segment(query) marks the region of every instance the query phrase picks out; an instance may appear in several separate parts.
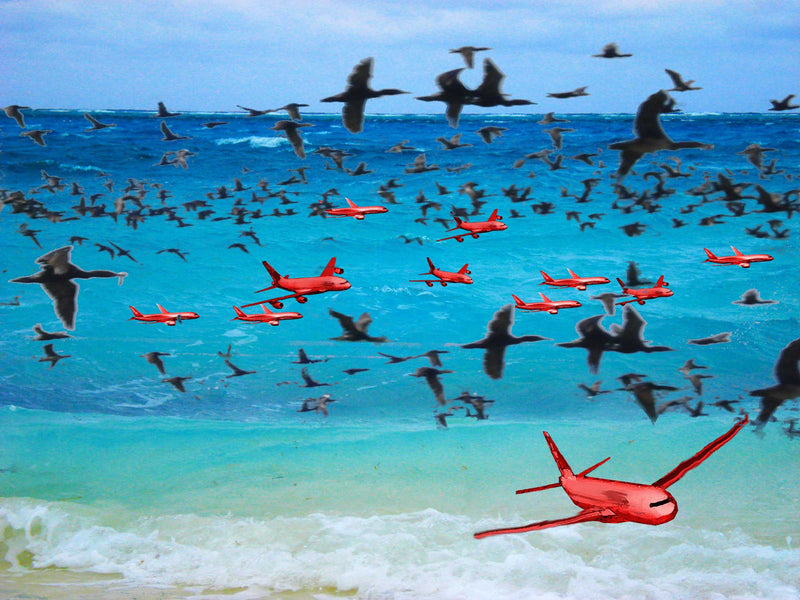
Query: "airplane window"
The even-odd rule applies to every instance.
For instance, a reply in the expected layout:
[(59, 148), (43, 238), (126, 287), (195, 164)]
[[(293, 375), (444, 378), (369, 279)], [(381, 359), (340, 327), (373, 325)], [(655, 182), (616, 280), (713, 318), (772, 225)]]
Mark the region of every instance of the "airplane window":
[(662, 500), (652, 503), (650, 503), (649, 507), (655, 507), (660, 506), (666, 504), (670, 502), (670, 498), (666, 498)]

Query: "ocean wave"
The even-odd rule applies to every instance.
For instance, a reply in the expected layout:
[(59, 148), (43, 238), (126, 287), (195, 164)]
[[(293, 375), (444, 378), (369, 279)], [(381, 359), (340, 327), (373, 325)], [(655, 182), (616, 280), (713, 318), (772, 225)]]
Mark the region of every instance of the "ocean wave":
[(48, 568), (117, 575), (130, 585), (175, 587), (175, 593), (187, 587), (203, 587), (206, 594), (239, 587), (256, 594), (311, 591), (323, 588), (334, 594), (349, 593), (359, 598), (512, 599), (520, 598), (673, 599), (706, 597), (796, 599), (800, 551), (757, 544), (739, 532), (723, 533), (677, 526), (661, 531), (638, 525), (613, 526), (581, 525), (524, 536), (504, 536), (476, 542), (473, 531), (501, 524), (496, 519), (478, 519), (429, 509), (411, 513), (363, 517), (344, 515), (315, 514), (299, 517), (247, 518), (174, 515), (133, 518), (110, 526), (78, 505), (41, 503), (25, 498), (0, 503), (0, 524), (8, 562), (17, 574)]
[(274, 148), (289, 143), (287, 139), (283, 137), (271, 136), (246, 136), (248, 137), (230, 138), (223, 138), (213, 141), (217, 145), (234, 145), (247, 143), (252, 148)]

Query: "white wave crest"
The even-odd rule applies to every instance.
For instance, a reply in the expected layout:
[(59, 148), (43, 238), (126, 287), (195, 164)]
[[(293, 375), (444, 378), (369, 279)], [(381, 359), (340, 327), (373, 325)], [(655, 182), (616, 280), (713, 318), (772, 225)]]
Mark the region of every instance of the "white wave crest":
[(222, 138), (214, 141), (216, 145), (228, 145), (243, 144), (247, 143), (252, 148), (274, 148), (289, 143), (287, 139), (283, 137), (273, 136), (268, 137), (262, 136), (246, 136), (248, 137), (234, 138)]

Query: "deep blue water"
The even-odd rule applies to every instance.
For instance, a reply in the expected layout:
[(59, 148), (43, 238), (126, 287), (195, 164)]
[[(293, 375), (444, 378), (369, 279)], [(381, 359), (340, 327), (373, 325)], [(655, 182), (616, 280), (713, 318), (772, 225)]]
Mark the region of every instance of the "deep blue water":
[[(6, 206), (0, 214), (3, 281), (37, 272), (36, 258), (81, 236), (87, 240), (73, 245), (72, 262), (85, 269), (125, 270), (127, 278), (81, 280), (75, 331), (53, 345), (65, 358), (49, 370), (31, 327), (64, 331), (40, 286), (2, 283), (0, 302), (19, 296), (19, 306), (0, 306), (2, 373), (0, 408), (5, 443), (0, 455), (6, 581), (37, 575), (36, 567), (65, 567), (81, 573), (114, 573), (126, 585), (177, 585), (183, 595), (241, 587), (262, 595), (288, 590), (356, 591), (361, 597), (520, 597), (535, 590), (542, 597), (621, 597), (690, 597), (712, 590), (726, 597), (794, 597), (797, 571), (797, 446), (784, 431), (796, 413), (796, 401), (786, 402), (758, 434), (749, 428), (674, 489), (682, 507), (677, 521), (660, 527), (586, 525), (477, 543), (470, 532), (489, 526), (570, 515), (575, 509), (559, 493), (515, 498), (512, 490), (557, 476), (540, 432), (548, 428), (569, 456), (587, 466), (610, 454), (614, 457), (600, 476), (651, 482), (731, 426), (735, 416), (711, 404), (733, 399), (754, 418), (761, 406), (748, 392), (774, 384), (772, 369), (780, 349), (800, 335), (795, 221), (788, 212), (760, 213), (756, 185), (779, 195), (797, 189), (800, 131), (799, 115), (668, 115), (663, 126), (672, 139), (712, 142), (714, 149), (647, 154), (622, 183), (632, 192), (653, 194), (666, 163), (687, 176), (664, 177), (665, 193), (652, 212), (618, 197), (612, 182), (619, 155), (606, 146), (631, 137), (633, 115), (564, 115), (563, 169), (552, 170), (540, 160), (514, 161), (553, 145), (537, 115), (463, 116), (457, 132), (439, 115), (368, 116), (363, 134), (348, 134), (337, 115), (306, 114), (304, 161), (271, 127), (276, 118), (192, 113), (169, 119), (171, 129), (191, 139), (165, 143), (153, 113), (100, 111), (94, 116), (117, 127), (90, 133), (80, 111), (36, 111), (26, 114), (28, 129), (50, 129), (44, 148), (33, 144), (9, 119), (0, 130), (0, 188), (41, 202), (62, 220), (33, 219)], [(643, 338), (672, 351), (604, 354), (597, 375), (589, 370), (586, 350), (556, 346), (577, 338), (575, 323), (605, 311), (591, 295), (617, 291), (631, 261), (651, 282), (664, 275), (675, 295), (632, 306), (646, 322)], [(292, 277), (317, 275), (333, 256), (352, 288), (285, 304), (304, 318), (273, 326), (232, 321), (234, 306), (269, 298), (263, 260)], [(509, 347), (502, 379), (491, 379), (482, 368), (482, 351), (460, 347), (483, 337), (492, 314), (511, 302), (511, 294), (536, 302), (542, 291), (554, 300), (578, 299), (583, 306), (553, 314), (515, 311), (513, 333), (541, 335), (548, 340)], [(442, 349), (442, 382), (447, 400), (467, 391), (492, 399), (487, 420), (466, 419), (458, 409), (439, 430), (433, 416), (442, 411), (424, 380), (410, 376), (427, 358), (388, 365), (386, 355), (407, 356)], [(631, 371), (678, 390), (661, 394), (659, 402), (690, 396), (689, 406), (704, 401), (706, 416), (692, 419), (686, 411), (665, 412), (654, 425), (616, 378)], [(459, 188), (470, 181), (487, 195), (475, 221), (497, 209), (509, 228), (457, 243), (435, 219), (473, 206)], [(140, 182), (144, 219), (134, 230), (124, 216), (137, 206), (129, 198), (118, 218), (80, 216), (74, 208), (82, 198), (110, 213), (130, 181)], [(310, 217), (323, 193), (335, 187), (329, 202), (387, 205), (389, 212), (357, 219)], [(370, 313), (369, 334), (390, 339), (385, 343), (335, 341), (342, 331), (328, 309), (356, 317)], [(473, 285), (409, 283), (427, 270), (426, 256), (445, 271), (469, 264)], [(156, 313), (156, 304), (201, 315), (172, 327), (131, 321), (129, 307)], [(726, 256), (732, 247), (775, 257), (748, 269), (705, 263), (704, 247)], [(545, 288), (539, 271), (565, 278), (568, 270), (612, 281), (586, 290)], [(735, 217), (720, 191), (692, 192), (722, 175), (742, 186), (744, 215)], [(365, 161), (370, 174), (352, 176), (313, 151), (326, 146), (347, 151), (346, 169)], [(763, 154), (779, 173), (764, 176), (739, 153), (752, 142), (775, 150)], [(330, 386), (304, 389), (296, 359), (299, 348), (322, 361), (308, 366), (311, 377)], [(329, 416), (298, 412), (303, 400), (327, 392), (334, 398)], [(690, 358), (705, 367), (702, 394), (677, 370)], [(165, 151), (190, 149), (187, 169), (156, 165)], [(732, 303), (753, 287), (776, 304), (746, 307)], [(441, 169), (416, 175), (404, 171), (421, 151)], [(256, 373), (234, 378), (218, 354), (231, 344), (233, 364)], [(484, 144), (475, 131), (488, 124), (508, 128), (493, 144)], [(167, 352), (165, 377), (140, 356), (149, 351)], [(609, 392), (590, 402), (577, 385), (598, 381)], [(436, 138), (460, 133), (469, 146), (446, 151)], [(729, 331), (731, 342), (700, 346), (687, 341)], [(395, 178), (395, 204), (379, 197), (379, 186)], [(110, 242), (128, 250), (137, 262), (99, 250)], [(161, 380), (167, 376), (189, 376), (184, 394)], [(53, 193), (43, 189), (43, 170), (66, 185)], [(527, 201), (513, 202), (502, 190), (531, 188)], [(437, 204), (420, 223), (419, 193)], [(653, 556), (669, 556), (665, 572), (645, 567)], [(237, 178), (247, 190), (220, 199), (217, 188), (233, 189)], [(592, 165), (568, 158), (580, 152), (599, 152)], [(623, 322), (620, 309), (601, 321), (606, 329)], [(416, 150), (393, 154), (385, 150), (404, 140)], [(599, 179), (585, 202), (579, 202), (587, 178)], [(285, 183), (302, 166), (307, 183)], [(229, 122), (212, 130), (200, 126), (211, 119)], [(238, 224), (232, 209), (238, 204), (248, 211)], [(295, 210), (292, 216), (268, 216), (275, 208)], [(640, 234), (628, 236), (622, 228), (639, 222)], [(473, 563), (476, 544), (489, 562)], [(291, 205), (266, 195), (283, 190)], [(19, 227), (36, 230), (39, 247)], [(436, 588), (434, 573), (450, 583)], [(184, 204), (206, 201), (192, 212)]]

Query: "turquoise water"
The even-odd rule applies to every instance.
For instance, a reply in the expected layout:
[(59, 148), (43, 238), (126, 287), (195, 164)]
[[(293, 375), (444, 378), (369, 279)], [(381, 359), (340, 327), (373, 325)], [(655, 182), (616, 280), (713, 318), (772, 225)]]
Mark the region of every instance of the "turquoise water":
[[(28, 127), (52, 129), (41, 148), (2, 124), (2, 186), (64, 213), (62, 223), (30, 218), (6, 206), (0, 214), (5, 279), (33, 274), (36, 258), (79, 235), (88, 239), (72, 249), (72, 262), (85, 269), (125, 270), (127, 278), (81, 281), (74, 337), (53, 342), (57, 353), (71, 355), (49, 369), (31, 329), (64, 330), (39, 286), (3, 283), (0, 302), (19, 296), (19, 306), (0, 306), (2, 376), (0, 407), (4, 443), (0, 449), (0, 585), (25, 585), (44, 575), (58, 580), (46, 593), (65, 598), (64, 572), (95, 586), (97, 574), (113, 576), (109, 597), (133, 590), (167, 590), (176, 597), (354, 596), (368, 598), (586, 598), (795, 598), (798, 593), (798, 445), (784, 431), (796, 413), (796, 401), (787, 401), (761, 430), (747, 429), (671, 489), (680, 509), (676, 520), (661, 526), (587, 524), (477, 541), (474, 531), (566, 516), (578, 512), (560, 489), (518, 497), (513, 490), (556, 481), (557, 473), (540, 431), (548, 430), (575, 469), (612, 456), (596, 476), (650, 483), (731, 427), (735, 416), (711, 404), (733, 399), (754, 418), (761, 407), (747, 392), (774, 384), (772, 368), (781, 349), (800, 335), (794, 222), (786, 213), (759, 214), (756, 200), (745, 198), (746, 214), (735, 218), (715, 190), (689, 214), (680, 208), (700, 201), (689, 190), (720, 175), (780, 194), (796, 188), (800, 123), (796, 115), (670, 115), (663, 125), (672, 138), (713, 142), (714, 150), (687, 150), (644, 158), (624, 183), (633, 191), (655, 190), (656, 180), (642, 174), (679, 155), (686, 177), (664, 179), (672, 190), (656, 212), (614, 210), (612, 181), (618, 158), (606, 145), (630, 137), (632, 115), (571, 115), (562, 155), (601, 149), (602, 167), (565, 159), (560, 171), (533, 159), (514, 169), (514, 160), (551, 145), (538, 116), (462, 116), (462, 141), (474, 145), (446, 152), (434, 138), (453, 134), (440, 115), (368, 116), (363, 134), (349, 135), (335, 115), (307, 115), (305, 161), (269, 128), (274, 121), (227, 115), (192, 114), (170, 119), (170, 128), (192, 139), (166, 143), (149, 113), (103, 111), (95, 116), (118, 127), (90, 134), (80, 112), (30, 111)], [(576, 322), (605, 311), (591, 295), (616, 290), (631, 260), (653, 282), (663, 273), (675, 295), (634, 306), (646, 323), (644, 338), (672, 352), (604, 354), (597, 375), (589, 371), (585, 350), (555, 345), (576, 339)], [(333, 255), (352, 289), (285, 304), (304, 318), (274, 327), (232, 321), (233, 307), (272, 296), (253, 292), (270, 284), (262, 259), (294, 278), (318, 274)], [(538, 334), (548, 340), (509, 347), (502, 379), (490, 379), (482, 369), (482, 352), (460, 347), (482, 337), (493, 314), (516, 295), (533, 302), (543, 290), (552, 300), (577, 299), (583, 306), (556, 314), (515, 312), (513, 334)], [(467, 390), (492, 399), (487, 420), (468, 419), (457, 409), (441, 430), (433, 417), (441, 408), (423, 380), (411, 376), (426, 358), (389, 365), (383, 354), (406, 356), (444, 349), (441, 380), (448, 400)], [(70, 194), (72, 181), (112, 212), (130, 177), (146, 182), (143, 204), (154, 209), (170, 207), (191, 227), (179, 227), (156, 210), (133, 230), (122, 216), (68, 220), (82, 196)], [(457, 188), (472, 181), (488, 195), (479, 220), (497, 207), (509, 229), (456, 243), (434, 219), (471, 203)], [(630, 371), (678, 389), (657, 399), (704, 401), (706, 417), (666, 411), (654, 425), (615, 378)], [(308, 217), (321, 194), (334, 187), (331, 203), (384, 204), (390, 212), (361, 220)], [(371, 314), (370, 335), (388, 337), (386, 344), (335, 341), (342, 331), (328, 309), (351, 315)], [(452, 272), (468, 262), (475, 284), (428, 287), (408, 282), (428, 269), (425, 258)], [(705, 264), (704, 246), (725, 255), (732, 244), (747, 253), (769, 253), (775, 260), (745, 269)], [(201, 318), (171, 326), (131, 322), (129, 306), (154, 313), (158, 302), (170, 310), (196, 310)], [(545, 289), (539, 271), (565, 278), (568, 269), (613, 281), (587, 290)], [(373, 173), (357, 176), (330, 169), (314, 150), (324, 145), (348, 150), (349, 169), (364, 160)], [(753, 141), (776, 150), (764, 156), (786, 172), (764, 177), (738, 153)], [(248, 210), (296, 209), (294, 216), (212, 220), (229, 216), (237, 197)], [(303, 389), (296, 359), (299, 348), (321, 361), (307, 366), (312, 377), (331, 386)], [(678, 370), (690, 358), (707, 367), (700, 396)], [(262, 178), (297, 204), (250, 201)], [(156, 165), (164, 151), (189, 148), (188, 170)], [(330, 416), (298, 411), (304, 399), (331, 393)], [(442, 169), (420, 175), (403, 172), (421, 150)], [(751, 287), (777, 304), (754, 306), (732, 304)], [(489, 146), (473, 132), (488, 123), (509, 129)], [(603, 214), (583, 231), (564, 214), (569, 210)], [(423, 225), (415, 198), (420, 193), (441, 205)], [(587, 204), (562, 196), (561, 187), (580, 197), (588, 177), (600, 178)], [(55, 193), (40, 190), (43, 171), (64, 178), (66, 188)], [(234, 378), (218, 354), (231, 345), (233, 364), (256, 373)], [(140, 356), (149, 351), (168, 352), (164, 376)], [(731, 342), (698, 347), (686, 341), (730, 331)], [(577, 384), (597, 381), (610, 392), (590, 402)], [(510, 186), (531, 187), (530, 201), (514, 203), (502, 193)], [(379, 185), (397, 177), (396, 205), (377, 196)], [(754, 238), (746, 228), (770, 232), (773, 217), (790, 236)], [(203, 199), (215, 213), (202, 220), (182, 204)], [(110, 241), (128, 250), (138, 262), (98, 251)], [(217, 187), (233, 188), (235, 177), (249, 190), (217, 199)], [(189, 376), (184, 394), (161, 380), (167, 376)], [(402, 139), (419, 150), (398, 154), (384, 152)], [(41, 249), (17, 231), (21, 224), (36, 230)], [(638, 221), (645, 232), (629, 238), (619, 227)], [(308, 183), (280, 185), (303, 166)], [(536, 214), (530, 205), (553, 202), (553, 214)], [(606, 329), (623, 321), (620, 310), (601, 321)], [(701, 218), (722, 214), (721, 225), (701, 226)], [(200, 123), (227, 120), (229, 125), (207, 131)], [(188, 261), (157, 250), (180, 248)], [(162, 203), (155, 183), (170, 192)], [(262, 245), (242, 233), (252, 228)], [(453, 192), (440, 197), (437, 182)], [(241, 241), (250, 252), (227, 247)], [(469, 163), (460, 173), (444, 169)]]

